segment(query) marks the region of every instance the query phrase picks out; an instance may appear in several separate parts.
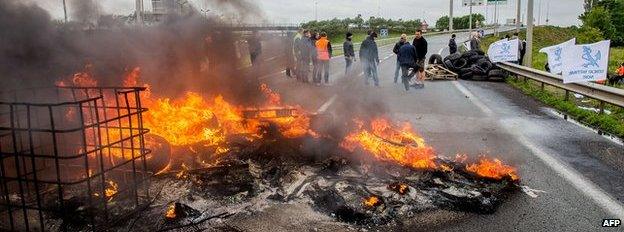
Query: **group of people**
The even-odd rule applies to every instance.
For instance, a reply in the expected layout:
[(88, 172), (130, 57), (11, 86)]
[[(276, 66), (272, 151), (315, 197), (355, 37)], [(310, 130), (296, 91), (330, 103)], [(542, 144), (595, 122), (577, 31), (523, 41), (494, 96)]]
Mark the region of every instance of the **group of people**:
[[(411, 44), (407, 41), (407, 35), (405, 34), (401, 35), (400, 41), (395, 44), (393, 51), (397, 56), (397, 60), (394, 79), (394, 83), (398, 83), (399, 69), (401, 73), (402, 82), (406, 91), (410, 91), (410, 87), (420, 88), (424, 87), (423, 80), (425, 76), (424, 71), (426, 55), (427, 55), (428, 45), (427, 40), (423, 37), (421, 29), (415, 33), (414, 39)], [(418, 74), (414, 83), (411, 83), (412, 79)]]
[[(290, 77), (295, 78), (300, 81), (305, 83), (309, 83), (330, 85), (329, 74), (329, 64), (333, 53), (331, 44), (325, 32), (317, 33), (306, 30), (300, 30), (294, 37), (292, 44), (291, 64), (286, 73)], [(427, 41), (422, 35), (422, 31), (418, 30), (412, 43), (407, 42), (407, 35), (403, 34), (393, 50), (397, 57), (397, 61), (394, 82), (398, 82), (399, 71), (401, 71), (402, 82), (408, 92), (411, 87), (423, 87), (425, 58), (427, 53)], [(358, 56), (356, 57), (354, 46), (352, 33), (346, 33), (343, 49), (345, 62), (345, 75), (348, 75), (352, 70), (353, 64), (359, 59), (361, 63), (366, 85), (370, 85), (372, 81), (375, 86), (379, 87), (379, 83), (378, 66), (380, 62), (378, 46), (376, 41), (378, 34), (373, 31), (369, 31), (365, 40), (361, 43)], [(417, 80), (412, 83), (411, 79), (418, 74)], [(312, 71), (312, 78), (310, 82), (310, 68)]]
[[(329, 85), (329, 62), (331, 59), (333, 51), (332, 46), (325, 32), (317, 33), (306, 30), (300, 30), (294, 38), (292, 46), (292, 54), (294, 61), (294, 69), (288, 69), (287, 72), (288, 76), (293, 77), (302, 82), (307, 83), (311, 82), (317, 85), (321, 85), (323, 80), (325, 85)], [(312, 65), (312, 78), (310, 81), (310, 65)]]

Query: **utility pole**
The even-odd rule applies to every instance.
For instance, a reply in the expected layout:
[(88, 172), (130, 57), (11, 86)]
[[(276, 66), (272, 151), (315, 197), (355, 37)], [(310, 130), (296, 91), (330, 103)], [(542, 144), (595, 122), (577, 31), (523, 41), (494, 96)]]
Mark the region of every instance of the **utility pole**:
[(535, 25), (539, 25), (537, 26), (541, 25), (541, 18), (542, 14), (541, 14), (542, 12), (541, 11), (542, 7), (541, 0), (536, 1), (538, 2), (538, 9), (537, 24)]
[(314, 8), (315, 15), (315, 21), (318, 21), (318, 0), (316, 0), (314, 1), (315, 7), (314, 5), (315, 9)]
[(139, 25), (143, 24), (143, 0), (136, 0), (136, 19), (136, 23)]
[(470, 3), (469, 10), (470, 8), (469, 13), (469, 32), (470, 36), (472, 36), (473, 28), (472, 24), (473, 20), (473, 6), (474, 0), (471, 0)]
[(494, 4), (495, 4), (494, 15), (495, 19), (493, 20), (495, 20), (494, 31), (496, 33), (494, 33), (497, 38), (499, 34), (498, 28), (499, 30), (498, 25), (499, 27), (498, 22), (498, 1), (495, 1)]
[(526, 45), (526, 53), (524, 59), (523, 64), (528, 67), (532, 67), (532, 59), (533, 37), (533, 24), (534, 18), (533, 14), (534, 6), (534, 0), (528, 0), (527, 11), (527, 24)]
[(449, 32), (452, 32), (453, 30), (453, 0), (450, 0), (450, 5), (449, 22)]
[(68, 22), (67, 11), (66, 4), (66, 0), (61, 1), (63, 2), (64, 18), (66, 24)]
[(549, 25), (549, 20), (550, 22), (549, 18), (550, 2), (547, 2), (547, 6), (546, 19), (546, 25)]
[(517, 0), (517, 4), (516, 21), (516, 32), (519, 33), (522, 24), (521, 19), (521, 12), (522, 0)]

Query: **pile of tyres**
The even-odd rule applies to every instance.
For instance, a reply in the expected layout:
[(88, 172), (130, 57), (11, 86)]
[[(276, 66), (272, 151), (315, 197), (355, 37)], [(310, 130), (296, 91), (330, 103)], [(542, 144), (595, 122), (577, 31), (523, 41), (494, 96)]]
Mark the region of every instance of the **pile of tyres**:
[(439, 64), (452, 71), (458, 74), (460, 79), (469, 80), (489, 80), (496, 79), (501, 80), (506, 77), (505, 71), (496, 66), (484, 53), (483, 51), (477, 50), (473, 50), (462, 53), (457, 53), (449, 55), (444, 58), (437, 54), (432, 55), (429, 59), (429, 64)]

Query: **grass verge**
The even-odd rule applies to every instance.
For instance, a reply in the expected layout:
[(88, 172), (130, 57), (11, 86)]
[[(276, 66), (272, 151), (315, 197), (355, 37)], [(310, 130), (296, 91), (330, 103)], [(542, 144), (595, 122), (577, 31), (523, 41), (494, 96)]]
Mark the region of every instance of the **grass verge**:
[(538, 85), (534, 84), (529, 81), (525, 82), (524, 80), (513, 78), (508, 78), (507, 83), (519, 89), (526, 94), (533, 97), (567, 115), (578, 121), (601, 131), (618, 137), (624, 140), (624, 113), (621, 108), (613, 109), (612, 114), (600, 114), (592, 111), (579, 108), (574, 101), (566, 101), (559, 93), (548, 91), (543, 91)]

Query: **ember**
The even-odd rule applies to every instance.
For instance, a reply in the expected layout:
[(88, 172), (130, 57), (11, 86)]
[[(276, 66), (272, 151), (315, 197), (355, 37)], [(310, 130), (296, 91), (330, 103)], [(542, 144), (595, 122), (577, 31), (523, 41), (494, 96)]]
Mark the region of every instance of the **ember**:
[(364, 199), (363, 203), (365, 207), (370, 208), (375, 208), (382, 205), (383, 203), (381, 199), (377, 196), (373, 196), (375, 195), (369, 197), (365, 199)]
[(168, 220), (172, 220), (176, 219), (177, 215), (176, 214), (176, 205), (175, 203), (171, 203), (170, 205), (169, 203), (167, 210), (165, 214), (165, 218)]
[(107, 182), (109, 186), (106, 190), (105, 188), (105, 196), (109, 198), (109, 201), (113, 199), (114, 195), (117, 194), (118, 190), (118, 184), (113, 181), (109, 181)]
[(393, 183), (388, 186), (389, 189), (402, 195), (403, 195), (409, 192), (409, 187), (407, 184), (403, 183)]

